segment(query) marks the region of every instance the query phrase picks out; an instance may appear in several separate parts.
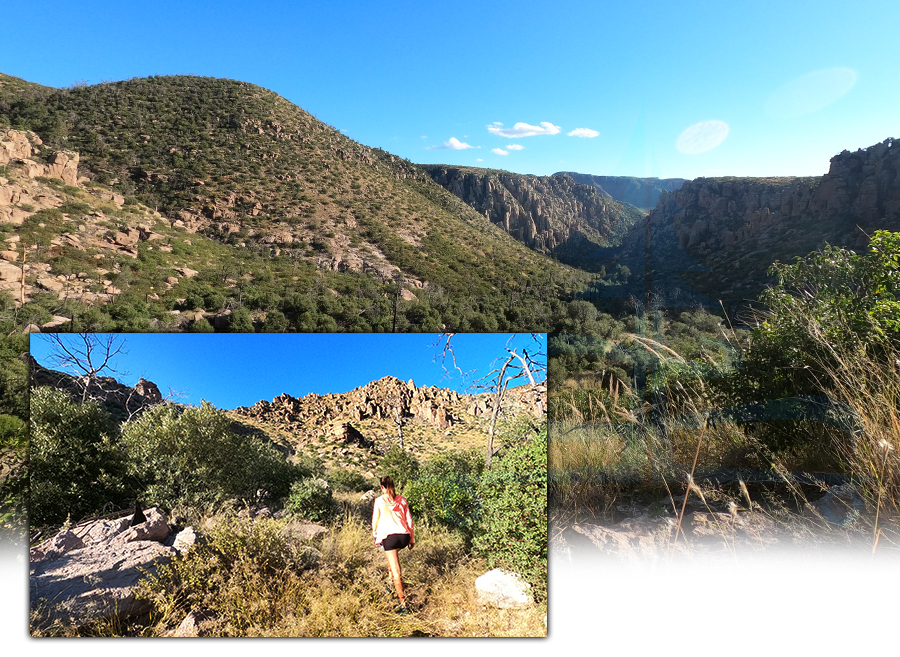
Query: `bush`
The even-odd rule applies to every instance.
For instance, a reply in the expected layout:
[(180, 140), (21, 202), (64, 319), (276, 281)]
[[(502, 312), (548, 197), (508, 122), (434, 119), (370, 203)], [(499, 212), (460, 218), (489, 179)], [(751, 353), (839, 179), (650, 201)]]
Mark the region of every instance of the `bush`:
[(484, 458), (475, 451), (462, 453), (450, 452), (437, 455), (427, 462), (416, 478), (408, 482), (404, 490), (404, 495), (408, 500), (413, 511), (423, 516), (428, 521), (432, 521), (466, 530), (475, 526), (478, 520), (480, 508), (478, 495), (479, 479), (484, 467)]
[(122, 427), (122, 439), (128, 450), (128, 471), (139, 483), (142, 500), (168, 506), (183, 505), (196, 507), (220, 503), (228, 498), (255, 499), (256, 490), (263, 489), (275, 500), (283, 499), (288, 493), (291, 485), (303, 472), (290, 463), (271, 444), (238, 435), (230, 430), (231, 420), (205, 400), (200, 407), (183, 408), (168, 404), (153, 407)]
[(339, 468), (331, 471), (328, 475), (328, 482), (336, 491), (345, 492), (363, 492), (374, 488), (374, 482), (356, 471), (348, 468)]
[(192, 332), (205, 333), (210, 333), (214, 332), (214, 327), (210, 323), (205, 317), (201, 317), (193, 322), (190, 328)]
[(114, 441), (114, 423), (96, 402), (77, 403), (65, 392), (42, 387), (34, 390), (31, 395), (31, 442), (30, 467), (31, 489), (30, 514), (32, 524), (37, 526), (64, 522), (69, 515), (73, 520), (83, 518), (99, 510), (107, 502), (122, 503), (125, 491), (123, 480), (126, 470), (124, 457)]
[(339, 508), (333, 497), (332, 487), (322, 478), (308, 477), (295, 482), (291, 487), (289, 495), (285, 503), (285, 510), (314, 522), (321, 522), (330, 520), (337, 515)]
[(547, 436), (545, 427), (539, 435), (508, 448), (493, 459), (491, 469), (483, 474), (480, 488), (482, 504), (481, 520), (473, 542), (476, 551), (484, 555), (492, 567), (505, 567), (518, 573), (532, 584), (537, 598), (545, 598), (547, 582)]
[(254, 332), (254, 325), (250, 311), (243, 307), (241, 307), (234, 310), (229, 320), (229, 332), (235, 332), (250, 333)]
[(378, 464), (378, 477), (390, 476), (394, 482), (397, 493), (405, 490), (406, 483), (418, 475), (420, 465), (414, 456), (394, 443), (381, 459)]
[[(751, 331), (751, 344), (738, 369), (731, 375), (713, 382), (720, 396), (720, 405), (738, 407), (730, 413), (735, 421), (746, 422), (754, 418), (741, 416), (740, 407), (752, 402), (828, 394), (821, 383), (830, 379), (831, 373), (844, 368), (840, 354), (853, 353), (891, 365), (884, 355), (900, 344), (900, 234), (876, 230), (865, 253), (860, 255), (848, 250), (829, 246), (790, 265), (776, 263), (769, 272), (778, 277), (779, 284), (761, 293), (760, 299), (768, 308), (758, 326)], [(798, 431), (804, 413), (795, 413), (789, 421), (759, 423), (754, 431), (770, 449), (785, 450), (809, 439), (816, 440), (813, 433)]]

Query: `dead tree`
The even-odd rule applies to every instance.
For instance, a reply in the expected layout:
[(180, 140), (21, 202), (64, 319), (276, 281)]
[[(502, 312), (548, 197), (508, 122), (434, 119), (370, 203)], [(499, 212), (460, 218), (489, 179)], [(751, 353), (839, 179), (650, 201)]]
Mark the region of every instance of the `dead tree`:
[(53, 350), (50, 355), (50, 360), (55, 366), (72, 372), (82, 389), (82, 402), (87, 401), (92, 387), (99, 387), (99, 379), (102, 373), (117, 374), (126, 374), (117, 369), (113, 363), (114, 358), (120, 354), (124, 354), (125, 338), (115, 334), (96, 334), (84, 332), (76, 334), (50, 333), (44, 335), (53, 346)]
[[(540, 410), (544, 411), (540, 393), (540, 385), (535, 378), (546, 372), (547, 364), (546, 352), (542, 350), (543, 344), (539, 334), (532, 334), (532, 344), (525, 348), (519, 353), (518, 348), (506, 348), (507, 355), (497, 367), (473, 383), (473, 388), (488, 391), (492, 394), (492, 409), (489, 424), (485, 460), (486, 469), (490, 469), (491, 459), (500, 449), (493, 447), (497, 423), (503, 407), (507, 391), (511, 383), (521, 379), (529, 384), (535, 395), (536, 402), (540, 405)], [(453, 333), (440, 334), (437, 346), (442, 346), (441, 358), (446, 372), (448, 357), (452, 362), (452, 367), (466, 379), (468, 375), (458, 366), (452, 344)]]

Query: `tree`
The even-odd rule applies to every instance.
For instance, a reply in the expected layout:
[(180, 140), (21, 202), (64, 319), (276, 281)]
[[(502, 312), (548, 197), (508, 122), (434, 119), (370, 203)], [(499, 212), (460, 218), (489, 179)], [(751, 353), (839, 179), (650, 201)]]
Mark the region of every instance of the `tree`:
[(506, 567), (520, 574), (535, 587), (536, 598), (545, 598), (547, 587), (547, 436), (546, 426), (539, 434), (522, 440), (508, 447), (498, 456), (495, 467), (482, 475), (480, 491), (482, 503), (479, 527), (473, 543), (476, 550), (487, 557), (491, 567)]
[[(538, 404), (542, 404), (542, 393), (546, 391), (546, 383), (537, 381), (536, 376), (547, 369), (546, 352), (539, 334), (532, 334), (532, 353), (528, 354), (528, 347), (522, 349), (522, 354), (516, 349), (505, 348), (507, 355), (497, 367), (474, 383), (473, 387), (491, 392), (493, 396), (491, 417), (489, 422), (485, 461), (485, 468), (490, 470), (491, 460), (497, 450), (494, 445), (497, 422), (502, 410), (508, 388), (514, 382), (521, 379), (530, 386)], [(441, 357), (445, 367), (448, 357), (453, 364), (453, 368), (466, 378), (466, 374), (458, 367), (452, 343), (453, 332), (439, 335), (438, 345), (443, 344)]]
[(231, 430), (231, 420), (205, 400), (200, 407), (181, 407), (170, 404), (155, 406), (122, 426), (122, 441), (128, 452), (128, 472), (138, 483), (143, 499), (170, 506), (178, 504), (203, 505), (219, 503), (228, 498), (254, 499), (257, 490), (264, 489), (274, 499), (284, 498), (288, 493), (292, 482), (304, 474), (270, 444), (240, 436)]
[(758, 325), (751, 331), (751, 346), (734, 374), (721, 382), (720, 389), (731, 404), (822, 393), (820, 383), (827, 370), (837, 366), (829, 352), (833, 350), (861, 350), (876, 358), (888, 343), (900, 344), (900, 234), (877, 230), (864, 254), (830, 246), (790, 264), (775, 263), (769, 271), (778, 278), (778, 284), (762, 293), (759, 300), (768, 307), (758, 319)]

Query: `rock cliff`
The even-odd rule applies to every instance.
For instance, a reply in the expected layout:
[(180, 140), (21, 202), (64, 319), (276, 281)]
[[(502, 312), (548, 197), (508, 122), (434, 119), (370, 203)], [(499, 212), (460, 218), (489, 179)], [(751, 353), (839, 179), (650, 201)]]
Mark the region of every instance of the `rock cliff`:
[(163, 402), (163, 398), (156, 384), (141, 378), (134, 388), (120, 382), (113, 377), (98, 376), (89, 382), (82, 378), (65, 373), (45, 368), (32, 357), (28, 356), (32, 387), (47, 386), (65, 391), (80, 400), (85, 387), (87, 385), (87, 397), (92, 400), (99, 401), (114, 418), (121, 420), (146, 408)]
[(717, 307), (719, 298), (736, 310), (754, 298), (770, 279), (766, 271), (774, 261), (790, 262), (828, 244), (857, 250), (865, 247), (873, 230), (900, 230), (900, 149), (896, 140), (891, 139), (855, 152), (844, 151), (832, 158), (829, 173), (819, 178), (700, 178), (685, 182), (678, 191), (661, 193), (657, 205), (645, 221), (629, 230), (620, 249), (605, 249), (600, 255), (626, 263), (632, 272), (643, 272), (647, 256), (652, 259), (652, 288), (677, 305), (690, 305), (704, 301)]
[(640, 213), (606, 197), (592, 186), (577, 183), (568, 176), (558, 175), (547, 177), (515, 174), (496, 170), (438, 165), (423, 165), (432, 179), (520, 241), (539, 252), (550, 254), (573, 265), (594, 248), (607, 243), (640, 218)]

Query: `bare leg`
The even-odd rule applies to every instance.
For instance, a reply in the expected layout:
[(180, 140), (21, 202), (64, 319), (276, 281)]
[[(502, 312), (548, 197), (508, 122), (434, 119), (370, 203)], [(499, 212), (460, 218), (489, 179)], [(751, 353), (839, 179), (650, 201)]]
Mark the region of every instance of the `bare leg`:
[(398, 550), (390, 550), (385, 551), (394, 585), (401, 605), (405, 605), (405, 595), (401, 575), (401, 568), (399, 563)]

